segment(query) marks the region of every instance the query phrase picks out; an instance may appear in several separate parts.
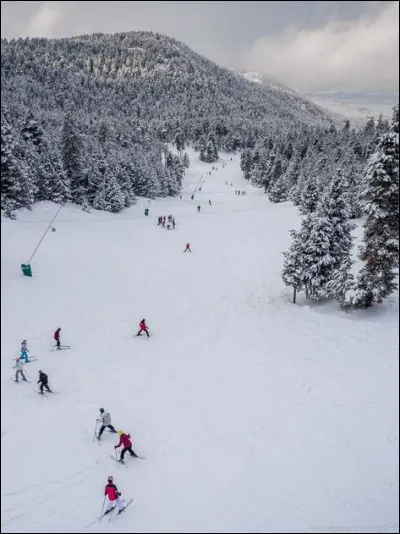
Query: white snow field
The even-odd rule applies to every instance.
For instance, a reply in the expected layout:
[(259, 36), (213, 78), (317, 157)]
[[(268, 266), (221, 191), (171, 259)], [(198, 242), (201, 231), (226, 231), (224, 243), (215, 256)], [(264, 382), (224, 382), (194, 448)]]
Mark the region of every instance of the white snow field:
[[(26, 263), (58, 207), (48, 202), (20, 212), (17, 221), (2, 220), (2, 340), (1, 344), (2, 394), (2, 497), (1, 532), (176, 532), (398, 532), (398, 295), (371, 310), (344, 314), (335, 303), (309, 304), (300, 294), (296, 306), (281, 279), (282, 253), (290, 242), (289, 229), (299, 227), (300, 217), (291, 203), (271, 204), (261, 190), (254, 189), (240, 177), (239, 155), (221, 157), (227, 163), (206, 176), (201, 192), (190, 198), (195, 187), (213, 165), (202, 163), (189, 151), (193, 163), (185, 178), (183, 197), (150, 202), (150, 215), (145, 217), (146, 198), (119, 215), (64, 207), (31, 263), (34, 277), (23, 277), (19, 264)], [(113, 425), (131, 434), (134, 449), (144, 460), (126, 457), (126, 468), (111, 459), (117, 438), (106, 430), (100, 445), (92, 439), (100, 406), (111, 413)], [(120, 492), (135, 501), (118, 519), (86, 526), (100, 514), (107, 476), (112, 474)], [(23, 338), (39, 360), (26, 365), (31, 384), (12, 382), (14, 360)], [(42, 397), (33, 391), (39, 368), (46, 372), (57, 395)], [(49, 351), (55, 328), (61, 327), (62, 342), (72, 346), (71, 350)], [(157, 227), (157, 216), (173, 214), (178, 227), (171, 231)], [(154, 335), (150, 339), (134, 337), (139, 320), (145, 318)], [(235, 188), (247, 189), (247, 195), (235, 196)], [(193, 253), (182, 253), (189, 240)]]

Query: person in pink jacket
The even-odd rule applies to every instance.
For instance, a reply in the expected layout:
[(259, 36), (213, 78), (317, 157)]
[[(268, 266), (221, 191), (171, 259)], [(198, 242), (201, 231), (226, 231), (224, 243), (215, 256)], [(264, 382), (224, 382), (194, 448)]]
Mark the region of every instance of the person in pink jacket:
[(138, 457), (134, 451), (132, 449), (132, 443), (130, 439), (130, 434), (125, 434), (122, 430), (118, 430), (118, 434), (120, 438), (119, 443), (113, 447), (116, 449), (123, 445), (123, 448), (121, 452), (119, 462), (123, 463), (124, 461), (124, 456), (127, 451), (132, 455), (130, 456)]

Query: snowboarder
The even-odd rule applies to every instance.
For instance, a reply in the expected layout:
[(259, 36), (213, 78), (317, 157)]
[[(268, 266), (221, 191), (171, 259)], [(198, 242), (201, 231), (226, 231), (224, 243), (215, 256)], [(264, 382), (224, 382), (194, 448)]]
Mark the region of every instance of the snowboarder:
[(199, 205), (197, 207), (199, 213), (201, 210), (201, 206)]
[(48, 392), (52, 393), (48, 385), (48, 378), (47, 374), (39, 370), (39, 379), (37, 383), (39, 384), (40, 382), (40, 394), (44, 394), (43, 389), (45, 388)]
[(21, 353), (19, 357), (20, 360), (25, 360), (25, 364), (26, 363), (30, 361), (28, 355), (29, 349), (28, 351), (27, 345), (27, 341), (25, 340), (23, 340), (21, 344)]
[(57, 349), (59, 350), (61, 349), (60, 334), (61, 329), (60, 327), (55, 331), (54, 335), (54, 339), (56, 342)]
[(146, 332), (148, 338), (149, 337), (150, 337), (149, 333), (148, 328), (145, 322), (145, 319), (141, 319), (143, 320), (139, 323), (139, 327), (140, 329), (138, 332), (136, 336), (140, 336), (143, 331)]
[(113, 482), (113, 477), (109, 476), (107, 480), (107, 484), (105, 488), (104, 495), (108, 497), (108, 501), (106, 510), (104, 514), (105, 515), (109, 514), (117, 505), (120, 514), (124, 510), (125, 506), (125, 501), (121, 498), (121, 494), (118, 490), (117, 486)]
[(192, 252), (190, 246), (189, 241), (186, 245), (184, 252), (188, 252), (186, 251)]
[(18, 375), (20, 374), (22, 378), (23, 381), (28, 381), (25, 376), (24, 373), (23, 369), (24, 367), (24, 363), (18, 356), (16, 359), (16, 363), (13, 368), (17, 369), (16, 370), (15, 376), (15, 380), (18, 384)]
[(123, 463), (124, 461), (124, 456), (127, 451), (131, 454), (131, 456), (137, 457), (136, 453), (132, 450), (132, 443), (130, 439), (130, 434), (125, 434), (122, 430), (118, 430), (118, 434), (120, 438), (119, 443), (113, 447), (115, 449), (119, 448), (122, 444), (124, 447), (121, 452), (119, 462)]
[(97, 436), (97, 439), (100, 440), (103, 432), (107, 426), (113, 433), (117, 432), (114, 427), (111, 423), (111, 417), (109, 413), (104, 410), (104, 408), (100, 408), (100, 416), (97, 420), (97, 422), (101, 422), (102, 425)]

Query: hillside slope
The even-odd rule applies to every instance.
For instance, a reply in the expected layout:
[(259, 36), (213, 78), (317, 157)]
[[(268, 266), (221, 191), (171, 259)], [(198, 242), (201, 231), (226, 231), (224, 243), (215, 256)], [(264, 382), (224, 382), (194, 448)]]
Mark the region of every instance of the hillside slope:
[[(307, 305), (301, 297), (295, 306), (281, 281), (282, 252), (290, 240), (288, 230), (299, 225), (299, 217), (290, 203), (270, 204), (264, 195), (240, 178), (239, 156), (224, 155), (226, 165), (208, 175), (212, 165), (197, 162), (186, 176), (183, 198), (143, 201), (117, 215), (100, 212), (85, 213), (69, 206), (63, 209), (32, 262), (33, 278), (22, 277), (19, 265), (29, 257), (57, 207), (47, 202), (19, 215), (18, 221), (2, 221), (2, 338), (1, 342), (2, 532), (80, 532), (100, 514), (107, 475), (112, 474), (122, 494), (135, 502), (115, 523), (104, 522), (88, 528), (84, 532), (319, 532), (338, 528), (389, 532), (398, 530), (398, 295), (370, 311), (352, 314), (341, 313), (334, 304)], [(106, 431), (100, 446), (91, 440), (100, 406), (111, 412), (113, 425), (132, 434), (134, 450), (146, 460), (126, 459), (127, 469), (110, 459), (116, 439)], [(26, 365), (32, 384), (15, 384), (10, 380), (14, 356), (23, 337), (39, 360)], [(32, 391), (39, 368), (46, 371), (57, 394), (44, 399)], [(54, 328), (62, 327), (62, 342), (72, 345), (71, 351), (49, 352)], [(145, 318), (154, 334), (149, 340), (134, 337), (139, 319)], [(174, 214), (178, 226), (172, 232), (157, 226), (157, 216)], [(181, 252), (189, 240), (193, 253)], [(235, 189), (247, 190), (247, 195), (235, 195)]]
[[(115, 119), (122, 114), (139, 123), (146, 131), (155, 133), (164, 128), (167, 136), (179, 122), (184, 128), (188, 138), (194, 138), (196, 128), (204, 128), (202, 121), (220, 121), (220, 126), (239, 134), (240, 128), (248, 129), (251, 122), (253, 129), (282, 127), (329, 122), (329, 117), (322, 109), (294, 94), (284, 93), (272, 87), (256, 86), (239, 75), (220, 67), (189, 49), (186, 45), (172, 38), (150, 32), (128, 32), (114, 35), (95, 34), (62, 39), (34, 39), (2, 40), (2, 100), (12, 107), (19, 103), (28, 104), (49, 114), (63, 110), (68, 103), (90, 115), (100, 112)], [(51, 118), (56, 122), (57, 114)]]

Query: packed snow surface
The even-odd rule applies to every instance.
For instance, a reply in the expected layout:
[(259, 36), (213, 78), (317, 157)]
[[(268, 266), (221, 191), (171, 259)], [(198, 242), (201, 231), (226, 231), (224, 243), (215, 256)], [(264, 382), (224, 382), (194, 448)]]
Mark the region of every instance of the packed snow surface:
[[(398, 295), (391, 297), (383, 305), (355, 313), (341, 312), (335, 303), (311, 304), (300, 294), (296, 305), (281, 279), (282, 253), (290, 243), (289, 229), (299, 228), (300, 216), (291, 203), (273, 204), (241, 178), (238, 156), (223, 155), (217, 164), (205, 164), (190, 150), (192, 165), (185, 178), (182, 197), (151, 201), (139, 199), (137, 205), (121, 213), (85, 212), (71, 206), (63, 207), (32, 261), (33, 278), (23, 276), (19, 264), (27, 262), (58, 207), (46, 202), (19, 213), (17, 221), (2, 220), (2, 339), (1, 343), (2, 367), (2, 497), (1, 532), (326, 532), (398, 532)], [(100, 406), (110, 412), (114, 426), (131, 434), (135, 451), (146, 459), (126, 458), (126, 468), (110, 459), (118, 439), (106, 430), (99, 445), (93, 437)], [(112, 474), (120, 492), (135, 501), (120, 517), (84, 528), (100, 514), (107, 476)], [(32, 384), (12, 382), (14, 359), (24, 338), (37, 361), (25, 365)], [(39, 368), (46, 372), (57, 395), (39, 396), (34, 390)], [(72, 346), (72, 350), (50, 351), (55, 328), (61, 327), (61, 342)], [(150, 339), (135, 337), (140, 319), (145, 318), (153, 335)], [(157, 227), (158, 215), (175, 216), (176, 230)], [(188, 241), (193, 253), (182, 253)], [(235, 195), (236, 189), (246, 190), (247, 195)]]

